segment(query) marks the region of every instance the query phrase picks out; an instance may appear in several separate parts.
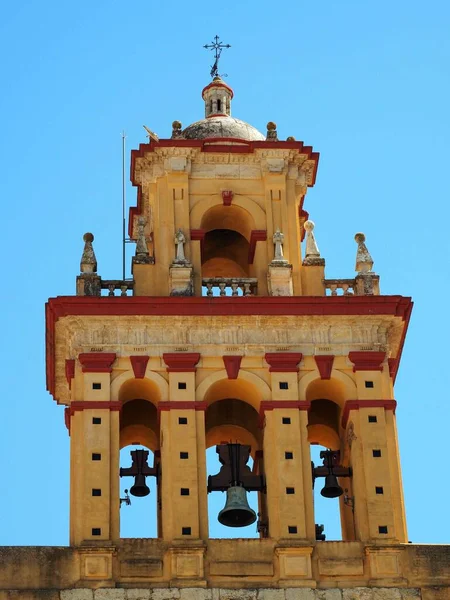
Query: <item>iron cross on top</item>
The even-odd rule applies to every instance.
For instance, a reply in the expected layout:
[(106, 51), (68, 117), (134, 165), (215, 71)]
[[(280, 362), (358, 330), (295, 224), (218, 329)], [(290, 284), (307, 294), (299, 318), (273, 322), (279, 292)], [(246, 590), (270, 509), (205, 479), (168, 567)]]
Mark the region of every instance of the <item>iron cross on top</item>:
[(219, 36), (216, 35), (213, 40), (210, 44), (203, 45), (205, 49), (215, 50), (215, 60), (210, 72), (212, 78), (219, 76), (218, 69), (218, 62), (220, 58), (223, 49), (226, 48), (228, 49), (232, 46), (228, 44), (224, 44), (219, 41)]

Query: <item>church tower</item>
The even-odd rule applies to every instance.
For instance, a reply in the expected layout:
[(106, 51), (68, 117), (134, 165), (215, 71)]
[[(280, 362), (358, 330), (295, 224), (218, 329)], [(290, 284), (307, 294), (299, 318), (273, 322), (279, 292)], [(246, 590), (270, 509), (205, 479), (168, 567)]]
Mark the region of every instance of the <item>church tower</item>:
[[(221, 597), (255, 599), (254, 590), (265, 590), (264, 599), (282, 600), (290, 589), (301, 600), (338, 599), (313, 590), (357, 590), (347, 599), (371, 598), (375, 588), (392, 590), (384, 597), (406, 600), (434, 580), (426, 561), (418, 561), (415, 547), (408, 544), (397, 436), (394, 385), (413, 303), (409, 297), (382, 295), (363, 233), (355, 234), (355, 276), (327, 280), (312, 221), (306, 210), (308, 189), (314, 186), (320, 155), (295, 137), (280, 140), (275, 123), (269, 121), (265, 134), (232, 115), (233, 91), (217, 74), (202, 91), (204, 118), (184, 128), (174, 120), (170, 137), (160, 138), (153, 134), (131, 154), (131, 180), (137, 191), (137, 202), (129, 213), (129, 236), (136, 244), (131, 280), (104, 280), (98, 273), (92, 234), (86, 234), (75, 296), (52, 297), (46, 305), (48, 390), (63, 406), (70, 439), (70, 543), (80, 562), (76, 587), (159, 589), (163, 600), (164, 588), (196, 589), (195, 596), (207, 600), (216, 589)], [(120, 539), (121, 493), (125, 480), (136, 500), (147, 494), (150, 477), (157, 481), (158, 508), (147, 519), (157, 521), (157, 539)], [(210, 539), (208, 522), (219, 515), (208, 513), (207, 495), (226, 491), (219, 519), (224, 526), (238, 527), (254, 522), (260, 539)], [(319, 485), (324, 497), (339, 498), (342, 541), (327, 541), (315, 515), (313, 487)], [(208, 473), (206, 450), (216, 446), (221, 470)], [(311, 464), (311, 444), (324, 446), (320, 464)], [(128, 466), (120, 468), (118, 452), (129, 445), (131, 452)], [(246, 504), (249, 491), (258, 494), (257, 512)]]

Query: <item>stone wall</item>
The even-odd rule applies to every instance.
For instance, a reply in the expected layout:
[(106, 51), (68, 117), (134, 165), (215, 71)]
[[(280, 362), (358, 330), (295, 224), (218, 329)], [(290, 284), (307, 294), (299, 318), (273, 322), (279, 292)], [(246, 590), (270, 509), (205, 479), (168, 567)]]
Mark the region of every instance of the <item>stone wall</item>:
[(0, 591), (0, 600), (450, 600), (450, 588), (446, 587), (408, 588), (371, 588), (367, 587), (319, 589), (303, 588), (269, 589), (232, 589), (214, 588), (210, 589), (198, 588), (132, 588), (128, 589), (118, 588), (104, 588), (95, 590), (82, 588), (63, 590), (59, 592), (55, 590), (8, 590)]

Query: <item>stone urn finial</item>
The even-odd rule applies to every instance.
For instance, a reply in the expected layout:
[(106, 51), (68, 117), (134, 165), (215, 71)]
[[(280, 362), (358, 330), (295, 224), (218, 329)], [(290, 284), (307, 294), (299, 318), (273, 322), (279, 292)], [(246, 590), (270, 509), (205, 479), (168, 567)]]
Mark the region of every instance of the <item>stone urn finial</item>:
[(356, 264), (355, 268), (356, 272), (360, 273), (364, 273), (372, 271), (373, 265), (373, 260), (365, 244), (365, 235), (362, 233), (357, 233), (354, 238), (358, 245), (356, 259)]
[(304, 222), (304, 228), (306, 232), (306, 241), (305, 258), (302, 264), (306, 266), (319, 265), (324, 265), (325, 263), (324, 259), (321, 258), (319, 249), (313, 232), (315, 225), (314, 221), (308, 220)]
[(97, 262), (95, 254), (92, 243), (94, 240), (94, 234), (88, 232), (84, 234), (83, 239), (85, 243), (80, 263), (80, 269), (81, 273), (97, 273)]
[(277, 127), (276, 123), (272, 122), (268, 122), (267, 125), (267, 129), (266, 140), (278, 141), (277, 131)]

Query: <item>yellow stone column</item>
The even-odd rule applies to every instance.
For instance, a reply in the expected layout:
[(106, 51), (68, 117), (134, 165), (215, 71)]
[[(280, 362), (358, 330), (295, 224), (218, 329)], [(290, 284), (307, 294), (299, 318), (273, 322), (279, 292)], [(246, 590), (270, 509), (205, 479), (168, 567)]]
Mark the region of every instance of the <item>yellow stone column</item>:
[(263, 447), (267, 494), (269, 537), (276, 539), (298, 539), (314, 541), (315, 535), (312, 495), (312, 482), (307, 429), (307, 410), (310, 403), (298, 401), (298, 364), (303, 356), (298, 353), (267, 353), (265, 357), (270, 366), (272, 389), (272, 401), (262, 403), (262, 411), (264, 415), (264, 426)]
[(86, 353), (78, 355), (82, 367), (83, 391), (81, 400), (72, 401), (68, 411), (71, 440), (71, 466), (70, 541), (71, 545), (78, 545), (92, 541), (117, 541), (119, 537), (119, 417), (120, 403), (110, 401), (110, 375), (116, 355), (111, 353)]
[(204, 404), (195, 402), (195, 366), (200, 358), (200, 353), (179, 353), (163, 354), (169, 374), (169, 401), (159, 404), (161, 437), (162, 501), (163, 524), (162, 531), (164, 540), (171, 542), (178, 540), (193, 540), (206, 539), (208, 535), (206, 470), (206, 453), (204, 415)]
[[(406, 543), (407, 537), (397, 440), (394, 412), (397, 403), (391, 398), (380, 398), (381, 392), (388, 389), (385, 380), (388, 376), (387, 369), (383, 370), (384, 352), (350, 352), (349, 357), (353, 363), (358, 396), (358, 400), (348, 400), (343, 411), (342, 426), (347, 429), (347, 445), (351, 439), (350, 462), (353, 472), (352, 484), (354, 499), (356, 538), (362, 541), (384, 540), (389, 542)], [(351, 436), (348, 432), (351, 428)]]

